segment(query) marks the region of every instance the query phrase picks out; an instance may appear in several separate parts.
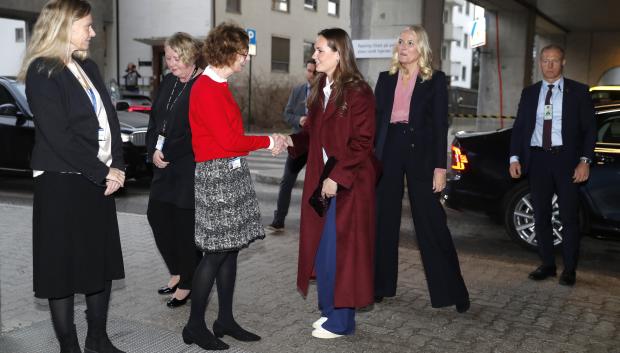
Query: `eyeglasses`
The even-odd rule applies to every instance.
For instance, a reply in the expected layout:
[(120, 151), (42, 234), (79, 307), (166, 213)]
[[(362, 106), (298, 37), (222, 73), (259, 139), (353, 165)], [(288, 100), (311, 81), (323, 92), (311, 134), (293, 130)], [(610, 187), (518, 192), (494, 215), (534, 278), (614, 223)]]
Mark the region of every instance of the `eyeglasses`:
[(405, 41), (399, 38), (397, 44), (397, 45), (402, 47), (411, 48), (415, 47), (415, 43), (413, 40), (409, 40)]
[(247, 57), (249, 55), (249, 51), (244, 51), (246, 52), (237, 52), (237, 54), (242, 55), (240, 56)]

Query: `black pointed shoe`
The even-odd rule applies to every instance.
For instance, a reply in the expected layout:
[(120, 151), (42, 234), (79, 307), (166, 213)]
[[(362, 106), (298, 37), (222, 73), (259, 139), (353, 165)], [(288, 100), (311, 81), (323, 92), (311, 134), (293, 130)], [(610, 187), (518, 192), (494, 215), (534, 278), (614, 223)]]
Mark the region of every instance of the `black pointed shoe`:
[(550, 277), (555, 277), (556, 275), (556, 267), (554, 266), (545, 266), (543, 265), (538, 267), (535, 271), (531, 272), (528, 276), (528, 278), (533, 280), (538, 281), (546, 279)]
[(255, 334), (244, 329), (235, 322), (231, 327), (224, 327), (220, 322), (216, 320), (213, 325), (213, 332), (216, 337), (220, 338), (224, 336), (224, 335), (228, 335), (240, 341), (249, 342), (254, 341), (258, 341), (262, 338)]
[(574, 271), (570, 271), (564, 270), (561, 275), (559, 280), (559, 284), (566, 286), (574, 286), (576, 282), (576, 272)]
[(471, 304), (469, 298), (467, 298), (466, 301), (462, 302), (463, 303), (458, 303), (454, 306), (456, 306), (456, 311), (459, 313), (464, 313), (468, 311), (470, 307)]
[(176, 290), (178, 285), (174, 285), (176, 286), (170, 287), (166, 286), (159, 288), (157, 292), (161, 295), (170, 294), (174, 293)]
[(229, 349), (229, 345), (217, 338), (207, 329), (203, 328), (201, 333), (197, 333), (188, 328), (188, 326), (184, 326), (182, 333), (183, 342), (189, 345), (194, 343), (200, 347), (205, 350), (225, 350)]
[(185, 305), (191, 295), (191, 291), (186, 297), (182, 299), (178, 299), (173, 296), (167, 301), (166, 305), (171, 308), (174, 308)]

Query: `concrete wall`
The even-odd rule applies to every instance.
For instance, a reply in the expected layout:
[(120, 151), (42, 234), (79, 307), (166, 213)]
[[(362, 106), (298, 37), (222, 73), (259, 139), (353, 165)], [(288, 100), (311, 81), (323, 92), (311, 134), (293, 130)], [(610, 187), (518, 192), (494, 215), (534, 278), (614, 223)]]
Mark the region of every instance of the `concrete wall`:
[[(251, 28), (256, 30), (257, 38), (257, 55), (252, 58), (252, 77), (259, 79), (267, 79), (285, 82), (303, 82), (305, 67), (303, 54), (304, 42), (314, 43), (317, 33), (324, 28), (339, 27), (350, 33), (351, 27), (350, 10), (350, 1), (340, 0), (339, 18), (327, 14), (327, 0), (318, 1), (317, 11), (305, 10), (303, 1), (293, 0), (289, 2), (289, 12), (285, 13), (272, 10), (272, 1), (241, 0), (241, 14), (226, 12), (226, 0), (215, 0), (215, 20), (216, 24), (226, 21), (232, 21), (245, 28)], [(271, 46), (272, 36), (290, 39), (290, 50), (289, 73), (271, 72)], [(247, 81), (248, 68), (239, 75), (235, 75), (234, 81)]]
[(566, 39), (567, 63), (565, 70), (566, 76), (581, 82), (586, 83), (591, 86), (597, 85), (599, 80), (605, 71), (613, 67), (620, 65), (620, 32), (574, 32), (568, 34)]
[[(516, 115), (520, 94), (524, 84), (524, 79), (526, 59), (532, 53), (527, 50), (528, 11), (524, 10), (517, 12), (500, 12), (499, 21), (500, 63), (503, 85), (503, 115), (508, 116)], [(496, 14), (487, 10), (485, 17), (487, 22), (487, 43), (482, 52), (481, 59), (478, 104), (478, 113), (482, 115), (500, 115), (499, 90), (499, 83), (497, 63), (496, 28)]]
[[(26, 46), (26, 26), (24, 20), (16, 20), (0, 18), (0, 46), (5, 54), (0, 62), (0, 76), (16, 76), (20, 69), (23, 56)], [(16, 42), (16, 29), (22, 29), (24, 36), (24, 40), (20, 42)]]
[[(351, 14), (352, 22), (352, 32), (351, 34), (353, 39), (381, 39), (394, 38), (394, 43), (404, 26), (416, 24), (421, 25), (423, 21), (423, 0), (389, 0), (381, 1), (359, 0), (353, 2)], [(362, 73), (374, 88), (379, 72), (389, 69), (390, 59), (358, 59), (358, 65)]]
[[(91, 56), (98, 65), (102, 72), (108, 72), (107, 68), (112, 59), (109, 55), (109, 48), (115, 44), (107, 42), (105, 33), (108, 29), (107, 23), (112, 23), (114, 18), (113, 15), (113, 0), (89, 0), (92, 6), (93, 10), (94, 28), (98, 35), (91, 41), (90, 48), (90, 52)], [(39, 13), (48, 0), (2, 0), (0, 3), (0, 17), (12, 18), (26, 20), (28, 27), (32, 27)], [(24, 53), (10, 53), (21, 57)]]
[[(119, 75), (123, 83), (122, 77), (129, 61), (138, 65), (138, 60), (147, 61), (159, 60), (152, 57), (152, 49), (150, 45), (138, 42), (134, 39), (141, 38), (165, 38), (180, 30), (197, 37), (205, 37), (212, 26), (212, 1), (196, 0), (171, 1), (167, 0), (119, 0), (119, 21), (120, 43)], [(137, 69), (143, 77), (143, 83), (148, 84), (151, 76), (153, 75), (152, 67), (144, 66)]]

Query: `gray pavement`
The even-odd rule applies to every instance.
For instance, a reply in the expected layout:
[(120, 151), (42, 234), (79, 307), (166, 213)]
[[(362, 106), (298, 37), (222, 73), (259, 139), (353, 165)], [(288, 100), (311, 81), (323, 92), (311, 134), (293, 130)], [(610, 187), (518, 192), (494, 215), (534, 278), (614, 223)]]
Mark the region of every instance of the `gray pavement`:
[[(258, 343), (244, 343), (225, 337), (234, 352), (620, 352), (620, 242), (584, 238), (578, 283), (573, 289), (558, 285), (556, 279), (537, 283), (527, 279), (527, 275), (538, 263), (536, 255), (520, 248), (509, 240), (501, 228), (480, 214), (447, 211), (461, 263), (462, 271), (470, 292), (472, 306), (469, 312), (459, 315), (453, 308), (431, 309), (419, 254), (412, 236), (413, 230), (407, 208), (403, 211), (402, 242), (399, 254), (400, 270), (398, 295), (358, 312), (356, 335), (332, 340), (321, 340), (311, 337), (311, 323), (319, 317), (314, 286), (305, 300), (295, 289), (297, 261), (300, 188), (295, 188), (285, 233), (269, 235), (240, 254), (235, 303), (236, 318), (243, 326), (260, 334), (264, 338)], [(136, 197), (118, 196), (117, 203), (130, 212), (119, 212), (118, 216), (127, 278), (114, 282), (110, 313), (110, 330), (113, 340), (126, 352), (200, 352), (196, 346), (187, 346), (181, 341), (180, 332), (189, 314), (189, 305), (172, 310), (165, 306), (166, 297), (157, 295), (155, 289), (166, 283), (168, 276), (163, 262), (156, 249), (146, 217), (136, 203), (145, 202), (148, 193), (128, 190), (127, 195), (140, 194)], [(0, 353), (37, 352), (57, 352), (46, 302), (32, 298), (31, 208), (26, 196), (0, 198), (0, 318), (2, 325)], [(279, 179), (277, 165), (282, 165), (283, 157), (272, 159), (265, 153), (258, 153), (250, 159), (265, 225), (270, 222), (278, 187), (257, 181), (259, 172)], [(75, 314), (80, 340), (85, 336), (84, 299), (78, 295)], [(207, 322), (210, 326), (217, 313), (217, 296), (213, 295), (207, 310)]]

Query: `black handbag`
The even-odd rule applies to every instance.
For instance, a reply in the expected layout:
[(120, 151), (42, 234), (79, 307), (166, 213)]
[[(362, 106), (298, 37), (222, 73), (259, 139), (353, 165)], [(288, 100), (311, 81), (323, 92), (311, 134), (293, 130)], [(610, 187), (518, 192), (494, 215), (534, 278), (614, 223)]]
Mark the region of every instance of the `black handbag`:
[(323, 217), (327, 210), (329, 206), (331, 198), (325, 198), (321, 196), (322, 189), (324, 180), (329, 176), (329, 174), (333, 169), (336, 163), (336, 159), (333, 157), (329, 157), (325, 165), (319, 180), (317, 187), (308, 200), (310, 204), (320, 217)]

